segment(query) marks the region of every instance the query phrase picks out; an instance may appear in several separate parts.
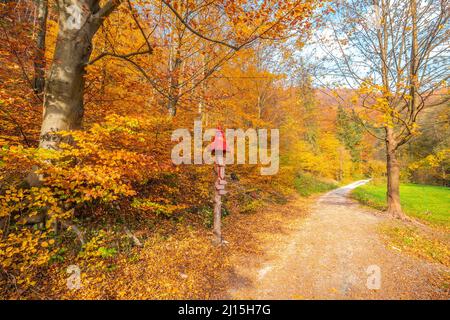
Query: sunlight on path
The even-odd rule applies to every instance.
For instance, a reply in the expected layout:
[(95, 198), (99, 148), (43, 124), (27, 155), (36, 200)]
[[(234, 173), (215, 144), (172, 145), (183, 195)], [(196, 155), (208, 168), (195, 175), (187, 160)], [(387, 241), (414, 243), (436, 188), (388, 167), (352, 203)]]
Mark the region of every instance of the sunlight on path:
[(384, 217), (372, 214), (347, 197), (351, 190), (370, 181), (361, 180), (327, 193), (316, 202), (309, 217), (301, 220), (292, 232), (283, 236), (285, 241), (275, 241), (266, 243), (266, 255), (271, 258), (261, 266), (248, 267), (244, 265), (237, 267), (237, 272), (251, 279), (250, 284), (236, 286), (229, 291), (231, 298), (266, 299), (383, 299), (448, 298), (445, 293), (431, 284), (430, 279), (443, 267), (405, 256), (391, 248), (386, 248), (378, 236), (377, 227)]

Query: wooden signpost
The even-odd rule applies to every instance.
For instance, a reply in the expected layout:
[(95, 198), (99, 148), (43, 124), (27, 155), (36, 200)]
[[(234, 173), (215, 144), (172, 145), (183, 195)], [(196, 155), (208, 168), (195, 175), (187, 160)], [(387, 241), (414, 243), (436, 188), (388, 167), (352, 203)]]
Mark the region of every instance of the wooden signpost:
[(227, 147), (225, 137), (223, 131), (218, 127), (213, 143), (212, 152), (215, 158), (215, 172), (217, 176), (215, 183), (214, 194), (214, 211), (213, 234), (213, 243), (216, 245), (222, 245), (224, 241), (222, 237), (221, 228), (222, 195), (224, 195), (228, 192), (225, 189), (227, 182), (225, 179), (225, 154), (227, 151)]

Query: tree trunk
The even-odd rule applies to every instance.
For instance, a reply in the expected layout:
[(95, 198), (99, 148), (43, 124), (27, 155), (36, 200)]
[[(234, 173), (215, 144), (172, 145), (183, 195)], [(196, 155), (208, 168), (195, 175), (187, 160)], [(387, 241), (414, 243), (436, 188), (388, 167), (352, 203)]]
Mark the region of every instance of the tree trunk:
[(417, 91), (419, 86), (418, 83), (418, 71), (419, 67), (418, 50), (418, 39), (417, 16), (417, 5), (416, 0), (410, 0), (410, 6), (412, 25), (411, 41), (410, 74), (410, 82), (411, 86), (410, 91), (411, 98), (410, 105), (410, 115), (411, 121), (416, 114), (417, 104)]
[(387, 166), (387, 212), (394, 217), (402, 219), (406, 218), (401, 208), (399, 187), (400, 183), (400, 167), (397, 159), (396, 152), (396, 142), (393, 136), (393, 129), (388, 127), (386, 130), (386, 137), (387, 135), (386, 144)]
[(182, 61), (180, 57), (180, 50), (177, 48), (174, 61), (171, 61), (170, 65), (171, 65), (170, 85), (168, 93), (168, 99), (167, 108), (170, 116), (173, 117), (176, 115), (180, 91), (179, 84), (180, 72), (181, 72), (180, 68), (181, 68)]
[(46, 26), (48, 11), (48, 0), (37, 0), (37, 17), (36, 40), (36, 44), (34, 60), (34, 71), (33, 88), (36, 93), (40, 94), (44, 91), (45, 81), (45, 48)]
[(221, 229), (222, 221), (222, 195), (226, 195), (225, 187), (226, 183), (225, 178), (225, 167), (224, 158), (221, 154), (216, 154), (215, 157), (217, 178), (215, 183), (214, 196), (213, 226), (213, 245), (221, 245), (224, 243), (223, 241)]
[(89, 60), (92, 49), (92, 39), (101, 24), (101, 18), (96, 14), (100, 9), (97, 2), (86, 1), (80, 9), (68, 0), (61, 0), (63, 5), (60, 9), (59, 28), (53, 60), (44, 94), (44, 113), (41, 131), (40, 147), (48, 149), (56, 149), (60, 138), (52, 133), (64, 130), (75, 130), (81, 128), (84, 110), (83, 105), (84, 81), (85, 67)]
[[(109, 1), (101, 8), (98, 0), (82, 0), (75, 2), (68, 0), (58, 0), (59, 20), (59, 28), (52, 65), (46, 83), (44, 94), (44, 105), (39, 147), (47, 149), (58, 149), (60, 137), (52, 133), (64, 130), (73, 130), (81, 128), (84, 110), (83, 106), (84, 80), (85, 68), (88, 63), (92, 50), (92, 39), (104, 20), (120, 3), (113, 0)], [(40, 186), (42, 182), (42, 177), (36, 174), (37, 167), (33, 169), (26, 179), (30, 186)]]
[[(169, 82), (167, 108), (169, 115), (172, 118), (176, 116), (177, 110), (177, 105), (179, 100), (180, 88), (180, 78), (182, 71), (181, 69), (183, 61), (181, 57), (181, 49), (183, 44), (183, 40), (184, 32), (180, 31), (183, 29), (181, 22), (174, 15), (172, 24), (173, 23), (175, 27), (173, 37), (171, 41), (169, 55)], [(176, 0), (176, 3), (181, 13), (184, 7), (182, 0)]]
[(177, 105), (178, 99), (172, 96), (170, 96), (168, 102), (167, 107), (170, 118), (171, 116), (172, 118), (176, 116), (177, 109)]

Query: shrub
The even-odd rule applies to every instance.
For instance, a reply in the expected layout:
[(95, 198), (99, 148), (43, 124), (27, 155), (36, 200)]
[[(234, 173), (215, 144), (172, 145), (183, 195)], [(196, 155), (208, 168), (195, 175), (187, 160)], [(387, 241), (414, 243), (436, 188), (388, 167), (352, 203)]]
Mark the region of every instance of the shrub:
[[(151, 178), (164, 164), (156, 161), (154, 156), (146, 152), (149, 142), (144, 131), (146, 123), (140, 123), (137, 119), (115, 116), (109, 116), (105, 123), (93, 125), (88, 131), (60, 132), (54, 138), (61, 140), (58, 150), (47, 150), (36, 148), (27, 148), (23, 146), (4, 146), (1, 150), (0, 174), (5, 182), (0, 189), (0, 221), (2, 241), (0, 243), (0, 267), (5, 279), (24, 289), (34, 285), (36, 281), (37, 269), (46, 265), (59, 249), (55, 247), (55, 234), (49, 227), (56, 226), (56, 221), (71, 220), (77, 208), (94, 203), (112, 204), (122, 199), (136, 195), (136, 187)], [(42, 187), (26, 187), (22, 181), (33, 169), (41, 177)], [(40, 225), (30, 223), (39, 221)]]

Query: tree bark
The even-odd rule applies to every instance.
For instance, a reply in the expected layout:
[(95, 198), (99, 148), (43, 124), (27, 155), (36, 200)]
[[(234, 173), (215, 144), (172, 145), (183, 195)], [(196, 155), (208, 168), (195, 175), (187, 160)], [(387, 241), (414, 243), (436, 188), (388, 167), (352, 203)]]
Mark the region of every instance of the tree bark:
[(36, 93), (40, 94), (44, 91), (45, 81), (45, 48), (46, 26), (48, 11), (48, 0), (37, 0), (37, 17), (36, 40), (36, 44), (34, 60), (34, 71), (33, 88)]
[[(59, 30), (56, 42), (55, 51), (46, 89), (44, 95), (44, 113), (41, 131), (41, 136), (40, 147), (50, 149), (56, 149), (59, 138), (51, 133), (63, 130), (73, 130), (81, 128), (84, 109), (83, 108), (84, 75), (85, 71), (85, 66), (89, 59), (92, 46), (91, 41), (96, 30), (88, 20), (90, 16), (86, 16), (85, 12), (77, 13), (75, 19), (70, 21), (72, 18), (67, 10), (70, 5), (63, 0), (64, 6), (60, 7)], [(78, 18), (77, 14), (81, 14), (81, 19)]]
[(416, 0), (410, 0), (410, 6), (412, 25), (411, 41), (410, 74), (410, 82), (411, 86), (410, 93), (411, 97), (410, 106), (410, 110), (411, 120), (415, 116), (417, 107), (417, 99), (418, 79), (418, 39), (417, 16), (417, 5)]
[[(396, 156), (396, 152), (398, 145), (395, 139), (394, 130), (389, 122), (385, 128), (386, 154), (387, 159), (386, 163), (387, 173), (387, 213), (393, 216), (401, 219), (405, 219), (405, 216), (401, 208), (399, 187), (400, 183), (400, 168), (398, 160)], [(388, 52), (389, 48), (388, 43), (388, 26), (386, 17), (389, 9), (386, 1), (381, 1), (382, 17), (382, 28), (377, 29), (377, 36), (380, 48), (381, 64), (380, 68), (382, 77), (383, 89), (383, 95), (390, 104), (390, 91), (388, 71)], [(391, 120), (393, 123), (393, 110), (390, 111)], [(378, 5), (378, 1), (374, 1), (374, 5)]]
[[(183, 60), (181, 56), (181, 49), (183, 44), (184, 30), (183, 25), (179, 19), (175, 16), (173, 16), (173, 22), (172, 22), (174, 26), (172, 38), (170, 46), (169, 59), (169, 83), (168, 94), (167, 109), (170, 117), (172, 118), (176, 116), (177, 111), (177, 107), (179, 99), (180, 89), (180, 78), (182, 71), (182, 66)], [(176, 0), (177, 7), (178, 7), (181, 13), (184, 9), (184, 5), (182, 0)]]
[(401, 208), (400, 199), (400, 193), (399, 189), (400, 183), (400, 168), (396, 153), (396, 149), (397, 145), (393, 135), (393, 129), (388, 127), (386, 129), (386, 145), (387, 167), (387, 213), (397, 218), (404, 219), (406, 218)]
[(171, 71), (170, 80), (170, 84), (168, 94), (168, 100), (167, 107), (170, 117), (175, 117), (177, 110), (177, 106), (179, 98), (179, 81), (182, 61), (179, 47), (177, 47), (174, 60), (170, 62), (170, 73)]
[(168, 112), (170, 117), (175, 117), (177, 112), (177, 105), (178, 99), (172, 96), (169, 96), (168, 102), (167, 105)]
[(59, 0), (59, 28), (53, 60), (44, 93), (44, 113), (41, 131), (40, 147), (48, 149), (57, 149), (60, 138), (52, 133), (64, 130), (75, 130), (81, 128), (84, 110), (83, 101), (85, 67), (88, 63), (92, 50), (92, 39), (107, 15), (114, 10), (118, 3), (110, 1), (100, 8), (98, 1), (86, 0), (74, 3), (69, 0)]

